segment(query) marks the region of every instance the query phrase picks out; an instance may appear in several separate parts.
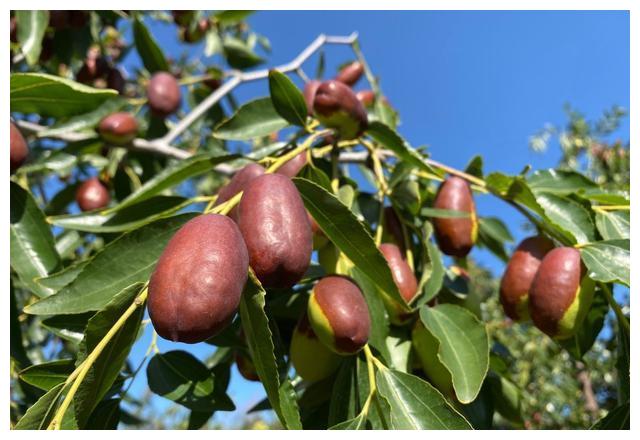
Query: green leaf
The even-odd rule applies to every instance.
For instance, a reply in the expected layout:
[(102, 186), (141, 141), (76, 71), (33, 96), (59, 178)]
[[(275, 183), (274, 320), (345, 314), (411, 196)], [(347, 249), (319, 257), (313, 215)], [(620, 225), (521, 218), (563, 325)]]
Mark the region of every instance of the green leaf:
[(251, 68), (263, 63), (264, 59), (258, 55), (242, 40), (232, 37), (226, 37), (223, 42), (224, 53), (228, 63), (232, 68), (243, 69)]
[(220, 24), (227, 26), (228, 25), (232, 25), (240, 23), (243, 21), (255, 12), (251, 10), (225, 10), (223, 11), (217, 11), (214, 16)]
[(31, 194), (13, 181), (10, 184), (10, 264), (25, 285), (39, 297), (42, 298), (52, 294), (53, 290), (36, 283), (35, 278), (45, 277), (59, 268), (61, 263), (60, 258), (56, 250), (52, 233), (46, 222), (45, 217)]
[(522, 423), (522, 394), (519, 388), (512, 382), (503, 376), (492, 371), (487, 378), (487, 381), (490, 385), (491, 393), (493, 396), (493, 403), (496, 411), (506, 419), (515, 423)]
[(529, 186), (534, 193), (547, 193), (559, 195), (566, 195), (589, 189), (595, 188), (598, 186), (586, 177), (579, 173), (574, 171), (565, 171), (551, 169), (536, 171), (526, 179)]
[(426, 162), (424, 157), (417, 151), (410, 146), (407, 141), (400, 136), (396, 131), (383, 123), (378, 121), (374, 121), (369, 124), (366, 133), (376, 141), (392, 151), (402, 160), (418, 168), (433, 174), (434, 172), (433, 168)]
[(39, 60), (41, 52), (43, 38), (48, 25), (49, 17), (49, 12), (45, 10), (17, 10), (15, 14), (18, 33), (18, 41), (21, 45), (21, 49), (29, 66), (33, 66), (37, 64)]
[(15, 368), (20, 369), (25, 368), (31, 365), (31, 361), (26, 353), (22, 328), (19, 318), (20, 313), (16, 301), (16, 293), (14, 289), (13, 281), (10, 277), (10, 358), (12, 365), (15, 361)]
[(38, 137), (43, 138), (73, 132), (78, 132), (96, 127), (102, 119), (111, 114), (120, 111), (127, 103), (126, 99), (116, 96), (104, 102), (94, 110), (80, 115), (75, 116), (61, 123), (56, 124), (42, 131), (38, 132)]
[(120, 419), (120, 399), (116, 398), (101, 401), (91, 415), (88, 422), (83, 429), (92, 430), (116, 430)]
[(175, 213), (186, 206), (186, 198), (175, 196), (155, 196), (121, 209), (112, 214), (94, 213), (87, 213), (49, 217), (50, 223), (66, 229), (97, 233), (108, 233), (130, 231)]
[(420, 294), (417, 301), (413, 304), (414, 308), (420, 307), (435, 297), (440, 291), (444, 282), (445, 270), (442, 260), (442, 255), (439, 249), (430, 239), (432, 232), (432, 228), (431, 223), (425, 221), (425, 225), (422, 231), (423, 237), (421, 240), (424, 252), (422, 271), (422, 275), (418, 287)]
[(302, 127), (306, 126), (307, 110), (303, 95), (293, 82), (284, 74), (273, 69), (269, 71), (269, 86), (270, 94), (273, 106), (279, 115), (293, 125), (297, 125)]
[(465, 169), (464, 172), (471, 175), (483, 179), (483, 158), (479, 155), (474, 156)]
[(92, 311), (88, 313), (69, 315), (62, 314), (53, 316), (42, 321), (41, 325), (48, 330), (59, 337), (77, 344), (81, 342), (84, 336), (84, 332), (88, 322), (94, 314)]
[(326, 235), (372, 283), (378, 286), (382, 291), (401, 305), (406, 304), (398, 290), (386, 261), (376, 246), (374, 240), (364, 226), (346, 206), (333, 195), (318, 185), (305, 179), (294, 177), (293, 181), (297, 187), (305, 204), (306, 208)]
[(236, 159), (238, 155), (229, 155), (213, 157), (205, 155), (199, 155), (175, 162), (173, 165), (167, 167), (146, 182), (140, 188), (125, 199), (110, 211), (120, 210), (124, 208), (141, 202), (167, 189), (177, 185), (185, 180), (212, 170), (215, 165)]
[(451, 304), (442, 304), (435, 307), (421, 307), (420, 312), (420, 319), (427, 329), (439, 342), (438, 358), (452, 374), (454, 390), (458, 399), (461, 403), (470, 403), (477, 397), (489, 367), (489, 338), (484, 324), (477, 319), (472, 313), (462, 307)]
[(596, 281), (607, 282), (618, 282), (630, 287), (630, 262), (629, 239), (625, 240), (613, 240), (590, 243), (580, 248), (581, 255), (582, 259), (589, 271), (589, 277)]
[(590, 429), (599, 430), (630, 430), (630, 403), (626, 403), (615, 408), (608, 413), (607, 416), (595, 423)]
[(616, 361), (618, 393), (618, 402), (630, 401), (630, 334), (629, 330), (624, 328), (618, 319), (617, 328), (617, 344), (616, 353), (617, 351)]
[(46, 277), (36, 278), (37, 283), (56, 292), (74, 280), (90, 260), (84, 260), (67, 267)]
[(396, 327), (392, 327), (385, 341), (389, 354), (389, 366), (394, 369), (401, 372), (406, 373), (411, 372), (410, 356), (412, 345), (411, 336), (406, 328)]
[(64, 388), (64, 384), (58, 384), (41, 397), (38, 401), (29, 408), (27, 410), (23, 416), (14, 427), (13, 429), (20, 430), (35, 430), (46, 429), (51, 419)]
[(12, 73), (10, 79), (10, 112), (35, 113), (43, 117), (49, 116), (58, 118), (63, 117), (68, 117), (89, 112), (93, 110), (108, 99), (117, 95), (116, 90), (106, 89), (97, 89), (57, 76), (41, 73)]
[(592, 304), (584, 320), (575, 335), (568, 339), (557, 341), (564, 348), (576, 359), (582, 359), (585, 354), (590, 350), (603, 327), (606, 315), (609, 310), (609, 305), (602, 292), (596, 291)]
[(608, 211), (596, 210), (595, 219), (595, 223), (598, 230), (604, 240), (630, 239), (630, 211)]
[(135, 45), (138, 52), (146, 69), (152, 74), (159, 71), (169, 71), (169, 66), (161, 49), (145, 25), (139, 19), (135, 19), (133, 25), (133, 36)]
[(251, 270), (243, 292), (240, 303), (240, 315), (244, 334), (258, 375), (265, 389), (268, 399), (283, 425), (290, 429), (302, 429), (296, 401), (287, 398), (288, 394), (280, 392), (280, 383), (278, 369), (274, 353), (275, 348), (269, 324), (269, 319), (265, 312), (265, 297), (266, 293)]
[(506, 252), (504, 246), (505, 242), (513, 242), (513, 238), (506, 226), (501, 220), (495, 217), (483, 217), (479, 219), (479, 228), (478, 232), (479, 240), (479, 244), (483, 245), (490, 249), (493, 253), (504, 261), (508, 261), (509, 257)]
[(328, 429), (335, 430), (357, 430), (366, 429), (366, 414), (360, 413), (359, 415), (352, 419), (343, 422), (333, 426)]
[(218, 390), (212, 372), (201, 362), (190, 353), (179, 350), (175, 350), (161, 354), (156, 354), (150, 361), (147, 367), (147, 375), (149, 387), (153, 392), (161, 396), (192, 410), (201, 411), (213, 411), (217, 410), (230, 411), (234, 410), (235, 406), (224, 390)]
[(270, 97), (256, 99), (243, 105), (229, 118), (216, 127), (214, 132), (214, 136), (219, 139), (230, 140), (247, 140), (268, 135), (289, 125), (287, 121), (280, 116), (274, 107)]
[(126, 287), (134, 283), (147, 281), (160, 255), (170, 239), (184, 223), (196, 216), (195, 214), (187, 213), (160, 220), (124, 235), (110, 243), (95, 255), (74, 281), (65, 287), (58, 293), (25, 308), (25, 312), (33, 314), (77, 314), (101, 309), (109, 303), (114, 296)]
[(595, 234), (594, 225), (588, 211), (580, 204), (568, 198), (545, 193), (536, 195), (536, 199), (538, 203), (543, 209), (547, 217), (552, 223), (563, 231), (569, 233), (575, 243), (579, 244), (586, 243), (593, 241)]
[[(113, 336), (91, 367), (74, 396), (74, 406), (78, 425), (82, 428), (87, 423), (92, 412), (110, 389), (118, 376), (137, 336), (141, 320), (144, 314), (144, 307), (141, 303)], [(77, 363), (78, 365), (88, 357), (120, 318), (134, 302), (142, 289), (144, 283), (135, 283), (121, 290), (101, 311), (97, 313), (89, 320), (84, 333), (84, 338), (80, 344)]]
[(22, 380), (27, 383), (43, 390), (47, 391), (59, 384), (65, 382), (67, 378), (75, 369), (75, 361), (72, 359), (62, 359), (31, 366), (19, 372), (19, 375)]
[(415, 376), (397, 371), (386, 369), (377, 371), (376, 376), (379, 392), (387, 401), (391, 408), (391, 429), (471, 429), (471, 425), (451, 406), (447, 402), (440, 393), (427, 382)]
[(445, 209), (433, 208), (425, 207), (420, 210), (420, 214), (423, 216), (433, 218), (469, 218), (470, 214), (465, 211), (461, 211)]

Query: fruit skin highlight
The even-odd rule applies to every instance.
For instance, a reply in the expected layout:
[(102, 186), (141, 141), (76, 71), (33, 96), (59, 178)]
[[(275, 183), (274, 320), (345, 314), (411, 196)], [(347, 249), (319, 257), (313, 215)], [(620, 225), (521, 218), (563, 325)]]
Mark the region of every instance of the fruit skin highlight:
[(501, 281), (500, 288), (500, 300), (506, 315), (514, 321), (524, 321), (529, 319), (529, 290), (542, 260), (547, 253), (554, 248), (553, 242), (544, 236), (533, 236), (527, 238), (520, 243), (514, 252), (507, 266)]
[(592, 303), (595, 286), (595, 282), (587, 276), (585, 266), (581, 263), (580, 253), (577, 249), (570, 247), (560, 247), (549, 251), (543, 259), (533, 280), (529, 294), (529, 313), (536, 327), (549, 336), (556, 339), (565, 339), (574, 335), (582, 323)]
[(357, 98), (355, 94), (350, 87), (336, 80), (330, 80), (323, 83), (319, 86), (315, 95), (314, 104), (314, 113), (318, 120), (324, 125), (337, 131), (340, 139), (347, 140), (353, 139), (359, 136), (366, 128), (368, 124), (368, 119), (366, 111), (363, 105)]
[(89, 211), (103, 208), (107, 206), (111, 199), (108, 189), (96, 176), (82, 183), (76, 190), (76, 202), (82, 211)]
[(342, 68), (336, 77), (335, 80), (339, 81), (351, 87), (357, 83), (363, 75), (364, 71), (364, 67), (358, 60), (349, 64)]
[(451, 176), (442, 183), (439, 189), (434, 202), (434, 208), (466, 212), (470, 214), (468, 218), (434, 218), (433, 223), (436, 240), (441, 251), (448, 255), (461, 258), (466, 256), (471, 250), (477, 239), (478, 224), (474, 200), (470, 187), (466, 180), (456, 176)]
[(169, 72), (157, 72), (151, 78), (146, 88), (149, 107), (154, 115), (158, 117), (164, 118), (175, 112), (179, 108), (181, 101), (181, 92), (177, 80)]
[(322, 343), (335, 353), (343, 355), (350, 355), (358, 352), (367, 344), (370, 333), (371, 324), (368, 307), (362, 292), (357, 284), (350, 277), (335, 275), (323, 277), (314, 287), (307, 308), (309, 323)]
[[(230, 199), (238, 193), (244, 190), (253, 179), (264, 174), (266, 170), (260, 164), (251, 163), (236, 172), (230, 181), (218, 191), (218, 197), (215, 202), (214, 206), (220, 205)], [(230, 211), (229, 215), (234, 221), (238, 222), (238, 207), (237, 205)]]
[(306, 310), (295, 328), (292, 336), (290, 350), (290, 359), (297, 373), (305, 380), (311, 382), (319, 381), (328, 377), (336, 371), (339, 366), (342, 358), (330, 350), (321, 342), (313, 330), (309, 322)]
[(250, 181), (244, 192), (240, 202), (238, 223), (249, 252), (250, 264), (263, 286), (269, 288), (289, 288), (296, 284), (303, 276), (310, 264), (312, 248), (312, 231), (303, 202), (296, 187), (288, 177), (278, 174), (264, 174)]
[(159, 259), (149, 283), (148, 309), (151, 320), (157, 333), (164, 338), (176, 342), (197, 343), (216, 335), (230, 323), (237, 311), (243, 289), (247, 279), (249, 259), (247, 249), (237, 225), (228, 217), (216, 214), (207, 214), (196, 217), (183, 225), (170, 240)]
[(29, 152), (28, 144), (20, 131), (11, 121), (10, 123), (10, 169), (12, 174), (19, 168), (21, 167), (28, 158)]
[(138, 129), (138, 125), (136, 119), (130, 113), (122, 112), (118, 112), (109, 115), (102, 119), (98, 126), (98, 131), (104, 140), (115, 145), (124, 145), (132, 141), (136, 136)]

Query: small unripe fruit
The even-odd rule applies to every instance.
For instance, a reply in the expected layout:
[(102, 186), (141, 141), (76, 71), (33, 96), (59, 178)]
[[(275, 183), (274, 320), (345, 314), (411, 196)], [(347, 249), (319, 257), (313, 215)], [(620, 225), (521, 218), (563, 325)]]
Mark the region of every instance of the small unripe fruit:
[(228, 217), (215, 214), (199, 215), (183, 225), (171, 239), (164, 250), (150, 279), (148, 307), (150, 318), (157, 333), (165, 339), (188, 343), (201, 342), (217, 334), (229, 324), (236, 313), (248, 273), (248, 253), (237, 225)]
[(314, 101), (317, 90), (321, 83), (321, 81), (317, 80), (310, 80), (304, 85), (303, 93), (307, 109), (308, 115), (313, 115), (314, 111), (313, 112)]
[(253, 361), (247, 356), (243, 354), (236, 350), (235, 355), (235, 360), (238, 370), (243, 377), (247, 380), (256, 382), (260, 380), (255, 368)]
[(288, 177), (278, 174), (264, 174), (250, 181), (243, 193), (239, 207), (239, 218), (238, 223), (249, 252), (250, 264), (263, 286), (275, 288), (289, 288), (296, 284), (303, 276), (310, 264), (312, 248), (312, 234), (306, 211), (298, 190)]
[(552, 250), (543, 258), (531, 286), (529, 294), (529, 312), (534, 323), (539, 329), (551, 337), (558, 339), (565, 339), (573, 336), (582, 323), (592, 303), (595, 284), (587, 275), (585, 266), (581, 262), (580, 253), (577, 249), (570, 247), (560, 247)]
[[(237, 172), (234, 175), (228, 183), (220, 189), (214, 206), (217, 206), (227, 201), (240, 192), (244, 190), (253, 179), (264, 174), (265, 170), (261, 165), (253, 163), (247, 165)], [(229, 215), (234, 221), (238, 222), (238, 204), (230, 211)]]
[(478, 227), (474, 199), (469, 185), (466, 180), (456, 176), (451, 176), (442, 183), (435, 198), (434, 207), (440, 209), (458, 211), (469, 213), (469, 217), (463, 218), (434, 218), (433, 223), (436, 240), (441, 251), (449, 256), (464, 257), (469, 253), (476, 241)]
[(351, 279), (345, 276), (332, 275), (322, 278), (314, 287), (308, 305), (308, 319), (314, 331), (322, 343), (336, 353), (343, 355), (350, 355), (358, 352), (367, 344), (371, 325), (368, 307), (362, 292), (356, 283)]
[(543, 258), (554, 247), (553, 242), (543, 236), (535, 236), (524, 239), (517, 247), (508, 263), (500, 284), (500, 300), (506, 314), (510, 318), (515, 321), (521, 321), (529, 319), (529, 292), (531, 285)]
[(98, 131), (102, 137), (106, 141), (115, 145), (125, 145), (132, 141), (136, 136), (138, 129), (138, 125), (135, 118), (130, 113), (122, 112), (118, 112), (107, 116), (101, 120), (98, 127)]
[(372, 106), (375, 100), (375, 95), (373, 91), (371, 90), (361, 90), (356, 93), (356, 97), (360, 100), (365, 107), (367, 107)]
[(366, 128), (368, 124), (368, 119), (366, 111), (363, 105), (357, 98), (351, 88), (338, 81), (331, 80), (322, 83), (317, 90), (314, 101), (314, 107), (315, 115), (322, 124), (329, 128), (335, 129), (341, 139), (349, 140), (358, 137)]
[(153, 114), (159, 117), (165, 117), (175, 112), (179, 108), (181, 101), (181, 92), (177, 81), (172, 75), (167, 72), (156, 72), (151, 78), (146, 88), (149, 106)]
[(98, 178), (94, 177), (82, 183), (76, 190), (76, 202), (82, 211), (88, 211), (105, 208), (109, 204), (110, 200), (109, 192), (107, 188)]
[(320, 341), (310, 325), (306, 311), (303, 316), (295, 327), (291, 340), (290, 357), (293, 366), (300, 377), (307, 381), (312, 382), (319, 381), (328, 377), (336, 371), (340, 364), (341, 358), (336, 354), (330, 350)]
[(362, 76), (364, 72), (364, 66), (360, 62), (356, 61), (342, 68), (338, 74), (335, 79), (349, 86), (355, 85)]
[(307, 152), (303, 151), (282, 165), (276, 172), (276, 173), (284, 175), (290, 178), (294, 178), (307, 163)]
[(412, 341), (414, 352), (417, 356), (422, 369), (429, 380), (444, 396), (451, 397), (455, 396), (451, 374), (438, 357), (439, 342), (424, 326), (421, 321), (417, 321), (412, 332)]
[(28, 145), (19, 129), (10, 121), (10, 167), (11, 173), (14, 173), (26, 160), (29, 154), (29, 150)]

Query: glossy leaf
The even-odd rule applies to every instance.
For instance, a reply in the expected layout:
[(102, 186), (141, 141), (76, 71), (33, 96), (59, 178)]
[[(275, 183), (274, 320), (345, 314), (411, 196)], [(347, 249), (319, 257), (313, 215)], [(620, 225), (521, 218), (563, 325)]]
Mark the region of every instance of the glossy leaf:
[(630, 211), (601, 211), (597, 210), (595, 216), (595, 223), (598, 231), (604, 240), (630, 239)]
[(618, 282), (630, 287), (630, 260), (629, 239), (626, 240), (616, 240), (602, 241), (588, 244), (580, 248), (581, 257), (589, 272), (588, 276), (594, 280), (604, 282)]
[(630, 430), (630, 405), (628, 402), (615, 408), (608, 413), (607, 416), (595, 423), (590, 429), (603, 430)]
[(567, 195), (573, 193), (596, 187), (597, 185), (592, 181), (578, 172), (572, 171), (566, 171), (550, 169), (546, 170), (539, 170), (534, 172), (526, 179), (529, 186), (534, 193), (549, 193), (559, 195)]
[(65, 78), (43, 73), (12, 73), (10, 79), (10, 112), (35, 113), (41, 116), (62, 117), (68, 117), (89, 112), (101, 105), (104, 101), (117, 95), (116, 90), (106, 89), (96, 89)]
[(305, 204), (306, 208), (326, 235), (366, 277), (386, 294), (400, 304), (405, 304), (404, 299), (400, 296), (386, 261), (376, 246), (371, 236), (364, 226), (345, 205), (333, 195), (318, 185), (305, 179), (299, 178), (292, 179), (297, 187)]
[(460, 211), (444, 209), (424, 207), (425, 208), (421, 208), (420, 213), (423, 216), (433, 218), (469, 218), (470, 214), (465, 211)]
[(38, 278), (35, 281), (46, 288), (51, 289), (55, 292), (59, 291), (62, 288), (72, 282), (89, 262), (89, 260), (84, 260), (67, 267), (46, 277)]
[(114, 296), (126, 287), (134, 283), (147, 281), (159, 257), (169, 240), (182, 225), (195, 216), (195, 214), (182, 214), (157, 221), (118, 238), (98, 252), (82, 271), (76, 279), (56, 294), (25, 308), (26, 313), (37, 314), (76, 314), (101, 309), (109, 303)]
[(366, 421), (367, 419), (365, 413), (361, 413), (354, 418), (338, 424), (331, 427), (330, 430), (360, 430), (366, 428)]
[(451, 304), (442, 304), (435, 307), (421, 307), (420, 316), (422, 322), (425, 326), (439, 342), (438, 358), (452, 374), (454, 390), (458, 399), (463, 403), (472, 402), (478, 394), (489, 368), (489, 339), (485, 326), (470, 312), (462, 307)]
[(41, 397), (38, 401), (29, 408), (18, 422), (13, 428), (17, 430), (35, 430), (46, 429), (52, 417), (61, 396), (64, 386), (64, 384), (58, 384)]
[(258, 55), (242, 40), (232, 37), (228, 37), (223, 40), (223, 45), (224, 51), (227, 61), (231, 67), (238, 69), (245, 69), (253, 67), (263, 63), (264, 59)]
[(61, 359), (30, 366), (19, 373), (20, 378), (27, 383), (43, 390), (47, 391), (53, 388), (57, 385), (64, 382), (67, 378), (75, 369), (75, 364), (73, 359)]
[(150, 32), (140, 19), (135, 19), (133, 23), (133, 36), (135, 45), (138, 52), (146, 69), (152, 74), (159, 71), (169, 71), (169, 66), (161, 49)]
[(379, 391), (389, 404), (391, 408), (391, 429), (471, 429), (470, 424), (451, 406), (447, 402), (441, 394), (427, 382), (415, 376), (393, 370), (386, 369), (377, 371), (376, 378)]
[(81, 342), (84, 337), (84, 332), (88, 322), (94, 314), (93, 312), (71, 315), (62, 314), (53, 316), (43, 320), (41, 324), (44, 328), (50, 331), (61, 338), (77, 344)]
[(274, 107), (270, 97), (256, 99), (243, 105), (229, 118), (216, 127), (214, 132), (214, 136), (219, 139), (230, 140), (247, 140), (268, 135), (289, 125), (287, 121), (280, 116)]
[(14, 182), (10, 182), (10, 258), (11, 266), (19, 276), (23, 283), (39, 297), (42, 298), (52, 294), (53, 290), (38, 284), (34, 279), (47, 276), (58, 269), (61, 263), (60, 258), (56, 250), (52, 233), (50, 227), (46, 222), (45, 217), (31, 194)]
[(269, 87), (271, 99), (274, 107), (279, 115), (293, 125), (297, 125), (302, 127), (306, 126), (307, 110), (303, 95), (293, 82), (284, 74), (276, 70), (269, 70)]
[(85, 429), (92, 430), (116, 430), (120, 419), (120, 399), (116, 398), (101, 401), (91, 415), (88, 422), (85, 426)]
[(49, 12), (45, 10), (19, 10), (15, 12), (18, 42), (20, 43), (21, 49), (29, 66), (33, 66), (38, 63), (42, 48), (42, 41), (48, 25), (49, 17)]
[(581, 205), (571, 199), (550, 194), (538, 194), (536, 197), (537, 202), (543, 209), (547, 217), (551, 222), (562, 230), (568, 233), (574, 242), (579, 244), (586, 243), (593, 241), (595, 233), (593, 222), (587, 210)]

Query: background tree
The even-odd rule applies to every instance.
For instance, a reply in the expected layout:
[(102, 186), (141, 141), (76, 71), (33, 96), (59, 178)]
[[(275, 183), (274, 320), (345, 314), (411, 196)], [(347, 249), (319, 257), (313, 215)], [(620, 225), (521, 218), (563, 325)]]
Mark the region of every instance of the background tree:
[[(616, 107), (593, 125), (571, 110), (567, 130), (548, 127), (531, 141), (537, 150), (558, 133), (564, 157), (556, 170), (531, 171), (526, 167), (520, 175), (484, 174), (482, 157), (473, 158), (465, 170), (457, 170), (430, 158), (425, 149), (412, 147), (398, 132), (398, 115), (384, 95), (359, 46), (357, 36), (319, 37), (290, 63), (273, 70), (253, 70), (271, 48), (267, 39), (247, 26), (247, 12), (19, 11), (12, 15), (11, 136), (11, 419), (14, 428), (113, 428), (119, 426), (198, 428), (206, 425), (214, 413), (235, 408), (227, 393), (231, 365), (262, 381), (268, 398), (254, 409), (273, 409), (279, 421), (264, 423), (250, 416), (241, 427), (282, 426), (286, 428), (508, 428), (588, 427), (629, 428), (629, 313), (613, 297), (613, 284), (629, 287), (629, 144), (604, 142), (623, 113)], [(304, 275), (297, 273), (292, 287), (277, 286), (254, 264), (239, 301), (239, 313), (228, 327), (205, 342), (217, 348), (211, 358), (199, 359), (179, 348), (160, 353), (154, 337), (141, 364), (135, 366), (127, 359), (141, 329), (152, 323), (145, 316), (150, 277), (169, 240), (186, 222), (204, 212), (233, 216), (241, 195), (225, 197), (220, 189), (236, 171), (256, 161), (269, 173), (289, 176), (315, 225), (313, 262)], [(498, 280), (467, 256), (472, 246), (484, 247), (506, 262), (511, 235), (505, 223), (494, 217), (477, 217), (470, 196), (458, 205), (446, 194), (466, 188), (503, 199), (526, 218), (529, 228), (552, 239), (555, 245), (577, 248), (596, 288), (593, 303), (572, 337), (558, 342), (532, 326), (507, 320), (497, 298)], [(366, 314), (351, 319), (372, 324), (357, 354), (336, 357), (324, 332), (337, 338), (340, 329), (323, 306), (315, 281), (333, 272), (353, 278), (364, 296)], [(147, 26), (148, 19), (175, 24), (176, 36), (187, 44), (205, 40), (205, 55), (219, 54), (219, 65), (203, 65), (198, 60), (166, 58)], [(342, 67), (333, 82), (315, 83), (303, 69), (308, 58), (330, 43), (352, 47), (354, 62)], [(129, 388), (145, 364), (149, 390), (191, 411), (186, 421), (172, 408), (162, 415), (145, 410), (149, 400), (132, 398)], [(271, 95), (238, 105), (231, 92), (239, 83), (265, 80)], [(323, 376), (311, 379), (302, 362), (322, 349), (335, 361)], [(302, 334), (309, 295), (309, 321), (318, 345), (294, 359), (294, 341)], [(138, 52), (145, 67), (126, 79), (117, 64), (130, 49)], [(462, 222), (478, 231), (461, 238), (452, 227)], [(355, 94), (350, 88), (364, 76), (372, 89)], [(132, 28), (133, 41), (126, 41), (118, 29), (123, 20)], [(304, 95), (285, 74), (295, 73), (305, 82)], [(456, 182), (458, 189), (437, 191), (443, 181)], [(397, 277), (399, 272), (416, 279), (413, 288)], [(322, 54), (315, 77), (326, 79)], [(331, 318), (319, 323), (317, 312)], [(125, 411), (123, 401), (139, 410)], [(59, 188), (51, 198), (48, 188)]]

